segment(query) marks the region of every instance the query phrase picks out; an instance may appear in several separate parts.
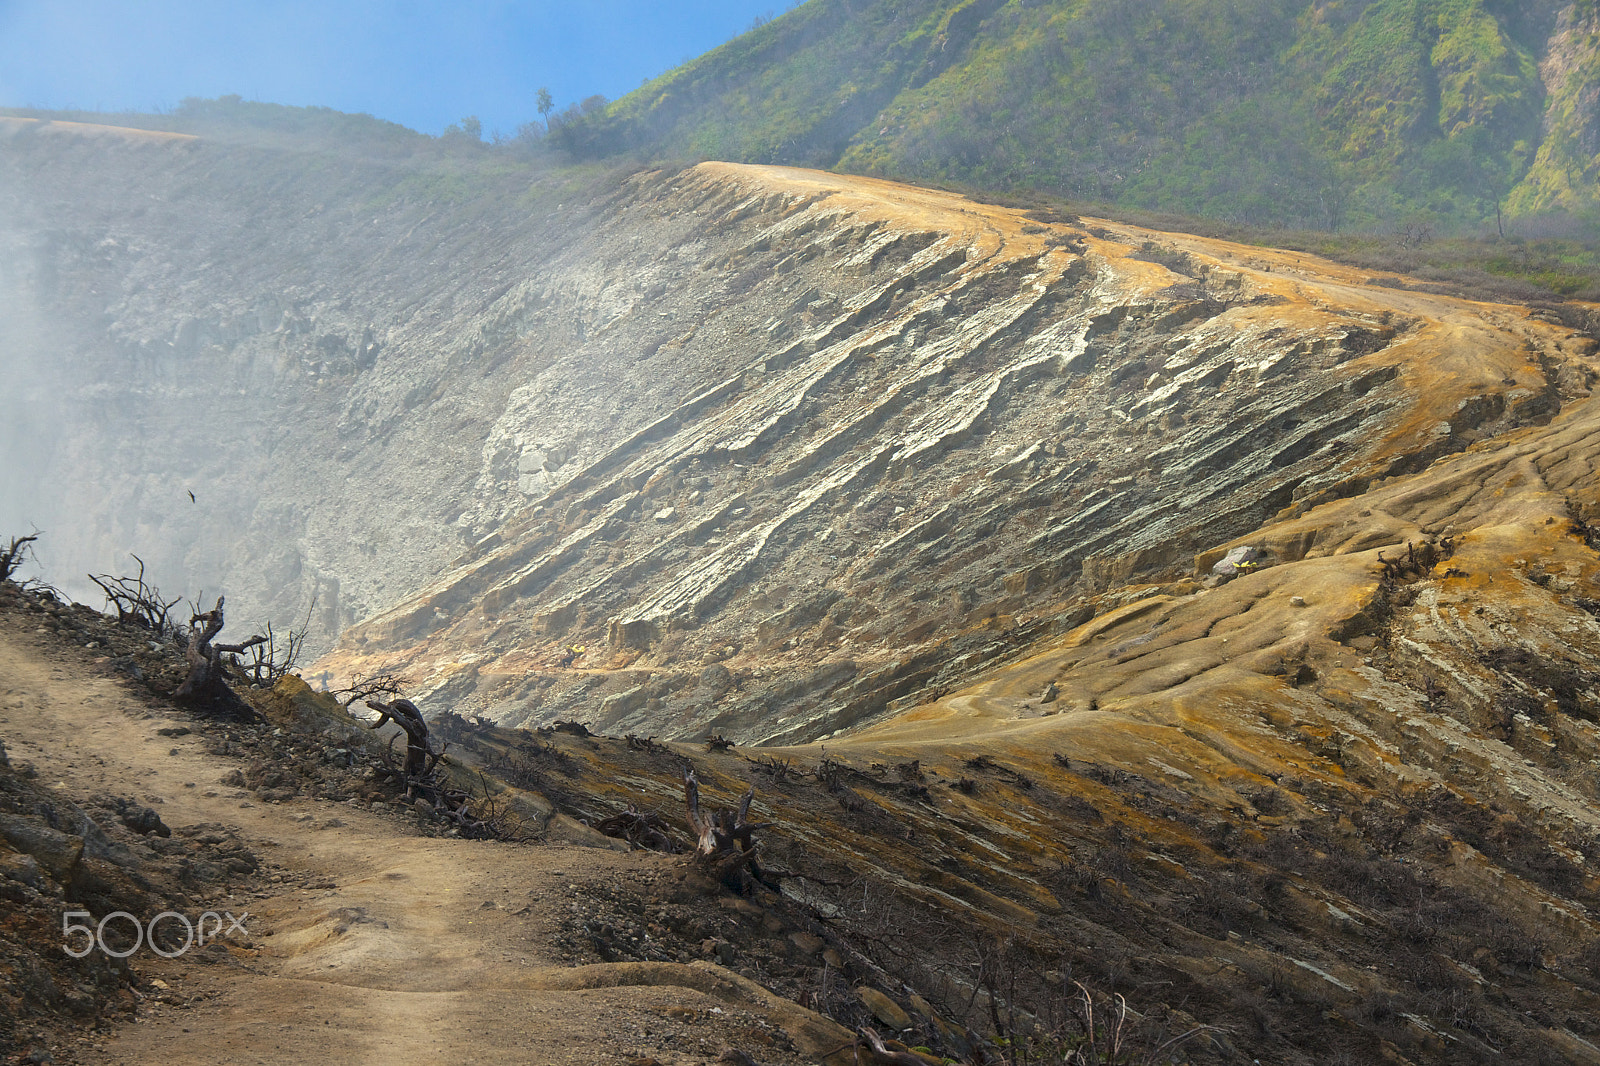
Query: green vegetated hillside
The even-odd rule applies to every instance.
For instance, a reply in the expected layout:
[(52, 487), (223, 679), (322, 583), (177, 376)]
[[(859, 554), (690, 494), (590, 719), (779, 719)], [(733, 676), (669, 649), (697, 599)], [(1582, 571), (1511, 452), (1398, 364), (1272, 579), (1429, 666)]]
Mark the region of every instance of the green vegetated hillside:
[(903, 0), (811, 0), (561, 131), (569, 148), (595, 153), (629, 148), (745, 161), (795, 163), (911, 179), (1050, 191), (1086, 200), (1279, 225), (1384, 229), (1417, 220), (1450, 227), (1494, 225), (1502, 213), (1587, 213), (1596, 208), (1600, 19), (1592, 0)]

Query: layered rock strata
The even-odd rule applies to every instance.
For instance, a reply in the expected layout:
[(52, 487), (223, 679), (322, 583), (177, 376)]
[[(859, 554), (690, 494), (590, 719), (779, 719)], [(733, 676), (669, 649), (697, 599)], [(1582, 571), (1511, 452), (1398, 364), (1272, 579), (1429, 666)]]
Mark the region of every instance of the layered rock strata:
[[(670, 187), (678, 206), (743, 242), (713, 265), (774, 313), (729, 352), (724, 373), (552, 486), (412, 599), (357, 626), (330, 660), (340, 671), (398, 662), (425, 674), (442, 698), (515, 725), (578, 716), (600, 729), (691, 736), (713, 730), (750, 740), (813, 739), (908, 704), (1081, 619), (1088, 597), (1136, 577), (1186, 578), (1194, 552), (1253, 529), (1281, 510), (1350, 494), (1509, 427), (1546, 418), (1560, 405), (1560, 330), (1522, 312), (1367, 285), (1359, 273), (1286, 256), (1093, 222), (1046, 224), (946, 194), (801, 171), (702, 164)], [(538, 480), (508, 463), (544, 436), (570, 385), (557, 374), (523, 387), (489, 435), (504, 485)], [(631, 395), (635, 353), (618, 343), (580, 371)], [(587, 649), (568, 668), (557, 666), (566, 646)], [(671, 313), (636, 306), (618, 317)]]

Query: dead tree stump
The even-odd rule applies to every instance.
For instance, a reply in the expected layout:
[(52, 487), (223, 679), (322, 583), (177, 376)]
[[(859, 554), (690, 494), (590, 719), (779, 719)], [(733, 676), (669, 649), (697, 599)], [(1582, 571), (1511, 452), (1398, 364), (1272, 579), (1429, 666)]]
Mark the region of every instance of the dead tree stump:
[[(375, 730), (392, 721), (405, 733), (407, 740), (406, 756), (398, 773), (406, 786), (407, 799), (415, 797), (419, 790), (438, 792), (434, 771), (444, 752), (444, 746), (429, 734), (429, 726), (412, 700), (401, 698), (387, 703), (370, 699), (365, 701), (368, 707), (379, 712), (380, 718), (368, 727)], [(429, 794), (430, 801), (437, 798)]]
[(174, 699), (197, 700), (221, 697), (236, 699), (226, 683), (222, 655), (235, 654), (266, 641), (266, 637), (256, 636), (240, 644), (231, 645), (213, 644), (214, 639), (224, 627), (224, 597), (219, 596), (213, 609), (191, 617), (185, 654), (190, 669), (184, 681), (173, 694)]
[(684, 781), (688, 824), (697, 841), (694, 862), (707, 874), (719, 882), (742, 891), (747, 887), (747, 875), (760, 879), (761, 873), (755, 859), (757, 843), (753, 838), (754, 831), (768, 827), (773, 823), (749, 823), (747, 817), (755, 791), (753, 786), (743, 795), (736, 812), (720, 810), (706, 816), (700, 809), (698, 782), (693, 769), (684, 772)]
[(367, 699), (366, 706), (378, 712), (380, 718), (367, 727), (375, 730), (393, 721), (406, 736), (406, 754), (401, 765), (396, 767), (388, 753), (384, 752), (384, 765), (376, 769), (377, 776), (404, 784), (406, 800), (420, 800), (432, 808), (432, 815), (454, 826), (452, 832), (468, 838), (518, 839), (520, 830), (508, 804), (493, 799), (485, 781), (481, 796), (475, 796), (470, 788), (456, 787), (438, 769), (448, 746), (432, 733), (418, 706), (408, 699), (398, 698), (389, 702)]
[(29, 544), (38, 540), (39, 533), (23, 537), (11, 537), (8, 547), (0, 548), (0, 582), (11, 580), (12, 576), (24, 562), (30, 554)]

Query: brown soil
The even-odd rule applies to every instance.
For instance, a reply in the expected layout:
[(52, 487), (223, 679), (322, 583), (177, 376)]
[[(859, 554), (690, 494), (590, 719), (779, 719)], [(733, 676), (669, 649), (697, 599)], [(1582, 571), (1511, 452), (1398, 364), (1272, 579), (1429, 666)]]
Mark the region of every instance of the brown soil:
[[(262, 859), (261, 871), (166, 904), (181, 913), (209, 909), (248, 912), (248, 936), (228, 939), (226, 952), (163, 960), (143, 948), (132, 959), (139, 999), (129, 1020), (82, 1033), (46, 1015), (19, 1029), (25, 1053), (50, 1047), (56, 1061), (132, 1063), (307, 1062), (711, 1063), (732, 1046), (767, 1065), (805, 1062), (845, 1032), (707, 961), (570, 965), (580, 954), (557, 944), (563, 928), (599, 896), (716, 908), (670, 856), (563, 844), (520, 845), (423, 836), (412, 815), (389, 805), (296, 798), (274, 803), (217, 782), (246, 763), (208, 752), (222, 726), (198, 720), (110, 675), (108, 661), (43, 630), (20, 633), (14, 611), (0, 632), (0, 723), (12, 761), (29, 760), (56, 795), (81, 804), (104, 792), (135, 793), (179, 833), (196, 822), (234, 829)], [(157, 732), (181, 726), (194, 731), (174, 738)]]

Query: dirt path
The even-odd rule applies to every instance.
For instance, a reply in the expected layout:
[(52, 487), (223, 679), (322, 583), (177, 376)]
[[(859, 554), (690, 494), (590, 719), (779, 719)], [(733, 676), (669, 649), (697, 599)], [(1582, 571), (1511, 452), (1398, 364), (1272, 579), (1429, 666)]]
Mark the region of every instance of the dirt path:
[(252, 948), (234, 950), (234, 965), (162, 960), (144, 950), (132, 960), (140, 972), (169, 982), (177, 1004), (145, 1004), (138, 1020), (87, 1048), (87, 1061), (120, 1064), (294, 1063), (332, 1061), (398, 1066), (405, 1063), (713, 1063), (728, 1046), (746, 1047), (762, 1064), (816, 1061), (771, 1038), (781, 1025), (802, 1049), (832, 1040), (842, 1031), (708, 963), (562, 966), (554, 938), (576, 885), (633, 880), (645, 886), (676, 877), (672, 859), (648, 853), (626, 854), (568, 845), (515, 846), (408, 835), (399, 816), (326, 801), (257, 802), (249, 794), (214, 783), (238, 762), (205, 753), (201, 732), (175, 738), (156, 733), (184, 720), (86, 668), (83, 655), (39, 636), (0, 631), (0, 731), (13, 759), (32, 760), (43, 780), (74, 801), (101, 791), (138, 796), (173, 826), (215, 821), (236, 829), (263, 860), (268, 879), (332, 887), (276, 887), (218, 897), (205, 906), (248, 914)]

